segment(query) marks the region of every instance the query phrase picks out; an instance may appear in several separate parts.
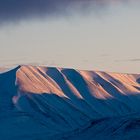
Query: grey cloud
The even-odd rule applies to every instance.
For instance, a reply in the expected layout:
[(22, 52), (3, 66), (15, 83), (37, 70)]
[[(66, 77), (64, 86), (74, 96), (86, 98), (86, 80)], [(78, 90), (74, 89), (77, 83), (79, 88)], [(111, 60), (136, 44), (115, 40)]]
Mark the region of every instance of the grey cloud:
[(118, 60), (114, 60), (117, 62), (140, 62), (140, 58), (134, 58), (132, 59), (128, 59)]
[[(77, 10), (78, 9), (82, 9), (82, 11), (87, 10), (91, 5), (93, 6), (92, 8), (98, 9), (100, 6), (100, 8), (103, 7), (111, 2), (117, 1), (115, 0), (0, 0), (0, 23), (5, 22), (13, 21), (17, 21), (23, 19), (38, 17), (47, 16), (58, 15), (63, 15), (68, 14), (71, 9)], [(130, 1), (128, 0), (117, 0), (120, 1)]]
[(128, 59), (127, 61), (135, 62), (139, 62), (140, 60), (140, 58), (135, 58), (137, 59)]

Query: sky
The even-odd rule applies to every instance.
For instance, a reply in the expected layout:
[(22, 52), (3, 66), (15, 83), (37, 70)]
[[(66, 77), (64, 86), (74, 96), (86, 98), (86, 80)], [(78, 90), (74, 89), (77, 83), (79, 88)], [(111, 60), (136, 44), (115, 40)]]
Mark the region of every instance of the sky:
[(22, 64), (42, 65), (49, 66), (72, 68), (87, 70), (96, 70), (117, 72), (130, 73), (140, 73), (140, 16), (140, 2), (133, 0), (52, 0), (1, 0), (0, 3), (0, 67), (9, 67)]

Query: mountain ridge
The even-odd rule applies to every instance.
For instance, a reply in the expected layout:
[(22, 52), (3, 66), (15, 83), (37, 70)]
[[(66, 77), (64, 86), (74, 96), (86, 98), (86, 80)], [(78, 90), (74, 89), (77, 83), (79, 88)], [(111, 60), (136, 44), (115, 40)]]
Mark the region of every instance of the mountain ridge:
[[(93, 140), (93, 134), (91, 135), (92, 131), (99, 136), (94, 138), (98, 139), (102, 136), (97, 132), (102, 130), (108, 138), (112, 138), (107, 134), (110, 129), (115, 129), (121, 133), (126, 131), (119, 128), (118, 125), (130, 124), (138, 121), (140, 109), (140, 85), (139, 81), (140, 77), (140, 74), (131, 74), (111, 73), (96, 71), (91, 71), (70, 69), (62, 68), (33, 66), (27, 65), (29, 66), (19, 66), (9, 71), (0, 74), (0, 100), (1, 98), (0, 107), (1, 114), (0, 117), (0, 122), (4, 124), (0, 127), (3, 131), (0, 133), (0, 137), (9, 139), (4, 134), (5, 129), (13, 128), (9, 135), (14, 138), (20, 135), (24, 135), (23, 140), (29, 137), (34, 137), (33, 134), (39, 134), (36, 136), (40, 139), (55, 139), (55, 136), (58, 136), (58, 139), (62, 139), (63, 135), (67, 136), (63, 139), (71, 139), (67, 137), (71, 135), (72, 139), (79, 139), (86, 139), (90, 137), (89, 139)], [(112, 123), (112, 125), (104, 131), (104, 125)], [(112, 121), (116, 118), (116, 123)], [(10, 122), (7, 125), (7, 119)], [(19, 135), (15, 131), (19, 131)], [(22, 131), (17, 129), (22, 128)], [(1, 122), (1, 119), (5, 121)], [(82, 133), (85, 133), (84, 137)], [(103, 124), (99, 122), (103, 122)], [(31, 131), (29, 134), (29, 130)]]

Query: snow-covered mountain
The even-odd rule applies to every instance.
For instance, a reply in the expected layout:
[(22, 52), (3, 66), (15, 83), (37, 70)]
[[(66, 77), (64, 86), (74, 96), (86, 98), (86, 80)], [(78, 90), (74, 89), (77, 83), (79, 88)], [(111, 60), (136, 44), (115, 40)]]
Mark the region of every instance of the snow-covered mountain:
[(123, 139), (121, 140), (128, 139), (135, 140), (140, 139), (140, 74), (127, 74), (93, 71), (87, 71), (61, 68), (32, 66), (18, 66), (18, 67), (7, 72), (0, 74), (0, 139), (5, 140), (11, 140), (15, 139), (26, 140), (60, 140), (64, 139), (69, 140), (87, 140)]

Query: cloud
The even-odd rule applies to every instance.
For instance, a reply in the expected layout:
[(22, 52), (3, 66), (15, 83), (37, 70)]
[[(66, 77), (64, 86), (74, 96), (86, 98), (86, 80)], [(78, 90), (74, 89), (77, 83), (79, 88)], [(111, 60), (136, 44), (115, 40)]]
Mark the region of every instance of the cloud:
[(140, 58), (134, 58), (132, 59), (128, 59), (118, 60), (114, 60), (117, 62), (140, 62)]
[(107, 57), (111, 56), (111, 55), (107, 53), (103, 53), (98, 56), (103, 57)]
[[(97, 9), (105, 6), (110, 4), (109, 3), (117, 4), (116, 0), (0, 0), (0, 23), (5, 22), (14, 21), (18, 21), (24, 19), (32, 18), (37, 17), (41, 17), (45, 16), (45, 17), (57, 15), (56, 16), (62, 15), (66, 15), (70, 13), (69, 12), (73, 10), (78, 11), (77, 9), (84, 11), (89, 10), (92, 6), (92, 8)], [(118, 2), (123, 1), (131, 1), (129, 0), (117, 0)]]
[(135, 58), (137, 59), (128, 59), (127, 61), (135, 62), (139, 62), (140, 60), (140, 58)]

